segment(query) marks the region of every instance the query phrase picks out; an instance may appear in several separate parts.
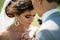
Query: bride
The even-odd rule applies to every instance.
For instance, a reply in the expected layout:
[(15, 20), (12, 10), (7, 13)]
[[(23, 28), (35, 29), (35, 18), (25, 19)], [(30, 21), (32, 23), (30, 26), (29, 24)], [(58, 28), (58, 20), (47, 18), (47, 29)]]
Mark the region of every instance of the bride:
[[(26, 37), (25, 35), (26, 39), (24, 38), (26, 40), (33, 40), (31, 39), (33, 38), (29, 37), (29, 32), (33, 31), (30, 29), (30, 24), (31, 24), (33, 20), (35, 15), (33, 6), (31, 1), (30, 0), (26, 1), (28, 0), (11, 0), (8, 4), (5, 9), (5, 12), (8, 17), (13, 18), (14, 17), (15, 18), (13, 23), (10, 25), (9, 26), (6, 30), (7, 31), (2, 32), (2, 34), (0, 36), (0, 40), (24, 40), (22, 38), (24, 37), (21, 37), (25, 34), (26, 34), (28, 35)], [(28, 34), (27, 34), (27, 33), (28, 33)]]

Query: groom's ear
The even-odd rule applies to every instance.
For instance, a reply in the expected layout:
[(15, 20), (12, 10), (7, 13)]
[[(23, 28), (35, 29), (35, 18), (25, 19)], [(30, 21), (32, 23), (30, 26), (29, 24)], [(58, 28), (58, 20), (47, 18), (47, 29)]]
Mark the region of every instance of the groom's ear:
[(44, 3), (43, 2), (43, 0), (39, 0), (40, 4)]

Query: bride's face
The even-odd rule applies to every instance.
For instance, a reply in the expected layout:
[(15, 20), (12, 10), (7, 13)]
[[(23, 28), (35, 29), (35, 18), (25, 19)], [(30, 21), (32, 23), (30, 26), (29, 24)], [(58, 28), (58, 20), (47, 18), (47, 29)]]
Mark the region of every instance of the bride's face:
[(26, 26), (30, 26), (30, 24), (31, 24), (33, 20), (35, 15), (34, 10), (30, 10), (32, 11), (25, 11), (25, 12), (21, 14), (17, 17), (21, 25)]

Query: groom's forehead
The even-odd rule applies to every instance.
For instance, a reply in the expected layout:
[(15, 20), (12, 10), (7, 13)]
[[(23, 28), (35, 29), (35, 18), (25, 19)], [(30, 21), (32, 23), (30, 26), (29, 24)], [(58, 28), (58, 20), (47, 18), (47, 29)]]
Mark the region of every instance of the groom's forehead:
[(34, 2), (34, 1), (38, 2), (36, 1), (41, 1), (39, 0), (30, 0)]
[(11, 0), (14, 1), (26, 1), (27, 2), (32, 0)]

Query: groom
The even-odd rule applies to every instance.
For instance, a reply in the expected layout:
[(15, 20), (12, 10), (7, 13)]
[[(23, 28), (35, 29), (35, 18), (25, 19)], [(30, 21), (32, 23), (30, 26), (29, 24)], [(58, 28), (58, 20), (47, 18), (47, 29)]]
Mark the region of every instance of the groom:
[(35, 40), (60, 40), (60, 13), (57, 8), (57, 5), (60, 5), (60, 0), (32, 0), (32, 2), (36, 12), (37, 12), (40, 17), (42, 17), (42, 24), (37, 35), (36, 36)]

